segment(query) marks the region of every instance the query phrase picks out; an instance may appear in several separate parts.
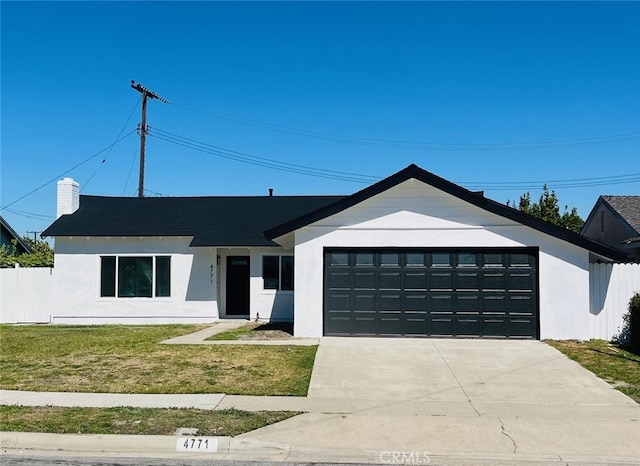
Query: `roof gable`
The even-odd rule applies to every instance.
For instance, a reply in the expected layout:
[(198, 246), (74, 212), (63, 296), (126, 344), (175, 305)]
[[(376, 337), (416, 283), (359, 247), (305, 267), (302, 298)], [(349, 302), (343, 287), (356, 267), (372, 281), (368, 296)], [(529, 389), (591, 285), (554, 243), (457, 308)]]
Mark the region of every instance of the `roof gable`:
[(601, 197), (604, 202), (610, 206), (613, 211), (636, 232), (636, 234), (640, 235), (640, 196), (617, 196), (605, 195)]
[(23, 241), (23, 240), (19, 235), (9, 224), (1, 215), (0, 217), (0, 232), (1, 244), (10, 244), (11, 240), (16, 240), (18, 248), (18, 252), (23, 253), (32, 253), (31, 247)]
[(515, 209), (486, 198), (480, 193), (473, 192), (418, 167), (414, 164), (350, 196), (323, 207), (307, 213), (290, 221), (265, 231), (265, 235), (272, 240), (305, 226), (338, 213), (363, 201), (379, 194), (403, 182), (413, 178), (487, 211), (506, 218), (583, 248), (602, 256), (617, 260), (624, 260), (626, 254), (620, 250), (614, 249), (565, 229), (544, 221)]

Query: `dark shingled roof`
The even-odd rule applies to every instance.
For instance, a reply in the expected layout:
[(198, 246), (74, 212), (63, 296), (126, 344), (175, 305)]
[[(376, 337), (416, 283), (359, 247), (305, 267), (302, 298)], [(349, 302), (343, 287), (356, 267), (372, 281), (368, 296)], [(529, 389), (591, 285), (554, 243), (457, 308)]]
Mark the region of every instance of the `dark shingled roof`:
[(600, 197), (611, 206), (620, 216), (625, 221), (635, 230), (637, 234), (640, 234), (640, 196), (620, 196), (604, 195)]
[(415, 165), (411, 165), (397, 173), (350, 196), (289, 196), (237, 197), (171, 197), (146, 198), (80, 196), (80, 208), (72, 214), (62, 216), (43, 232), (41, 236), (98, 236), (129, 237), (156, 236), (194, 236), (190, 246), (272, 246), (278, 244), (271, 240), (314, 222), (349, 208), (406, 180), (414, 178), (459, 198), (482, 209), (510, 219), (608, 258), (618, 260), (626, 258), (625, 253), (486, 198), (426, 171)]
[(129, 237), (150, 236), (194, 236), (190, 246), (275, 246), (274, 242), (264, 236), (265, 230), (342, 199), (345, 196), (271, 196), (249, 197), (153, 197), (143, 198), (90, 196), (80, 195), (80, 208), (71, 215), (63, 215), (42, 233), (42, 237), (69, 236)]

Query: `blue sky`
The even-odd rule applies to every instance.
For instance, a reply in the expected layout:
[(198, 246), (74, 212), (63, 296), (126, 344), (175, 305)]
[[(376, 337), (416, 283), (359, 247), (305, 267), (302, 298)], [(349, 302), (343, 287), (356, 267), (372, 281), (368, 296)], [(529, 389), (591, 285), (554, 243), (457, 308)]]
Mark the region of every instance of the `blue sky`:
[[(169, 101), (149, 103), (146, 175), (147, 195), (265, 195), (270, 187), (278, 194), (350, 194), (413, 163), (472, 190), (484, 189), (487, 196), (503, 203), (529, 190), (536, 199), (545, 180), (556, 190), (562, 203), (577, 207), (584, 218), (600, 194), (640, 194), (640, 2), (496, 2), (404, 2), (283, 2), (1, 2), (1, 213), (20, 234), (46, 229), (55, 213), (55, 179), (65, 172), (80, 183), (82, 194), (132, 196), (137, 190), (139, 141), (135, 130), (140, 118), (139, 94), (128, 86), (133, 78)], [(300, 173), (292, 164), (311, 167), (315, 177)], [(111, 148), (90, 159), (121, 136), (127, 136)], [(208, 145), (193, 151), (191, 140)], [(578, 180), (572, 188), (557, 180)], [(283, 170), (270, 169), (275, 160)]]

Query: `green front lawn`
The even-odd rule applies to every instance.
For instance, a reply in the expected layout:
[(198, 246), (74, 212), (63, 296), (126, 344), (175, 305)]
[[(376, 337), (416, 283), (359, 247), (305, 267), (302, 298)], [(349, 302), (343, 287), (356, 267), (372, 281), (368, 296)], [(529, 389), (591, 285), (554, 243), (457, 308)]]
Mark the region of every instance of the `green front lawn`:
[(604, 340), (578, 341), (560, 341), (548, 340), (546, 342), (580, 364), (600, 378), (611, 384), (618, 390), (640, 403), (640, 356), (625, 350)]
[(196, 428), (200, 436), (234, 436), (284, 420), (301, 413), (293, 412), (251, 412), (232, 410), (211, 411), (207, 410), (168, 408), (132, 408), (128, 407), (108, 408), (79, 408), (0, 406), (0, 431), (30, 432), (102, 434), (157, 435), (172, 435), (181, 427)]
[(0, 388), (16, 390), (121, 393), (220, 393), (250, 395), (281, 395), (306, 396), (317, 347), (293, 346), (207, 345), (160, 345), (160, 341), (199, 330), (206, 327), (193, 325), (118, 326), (19, 326), (1, 325), (0, 330)]

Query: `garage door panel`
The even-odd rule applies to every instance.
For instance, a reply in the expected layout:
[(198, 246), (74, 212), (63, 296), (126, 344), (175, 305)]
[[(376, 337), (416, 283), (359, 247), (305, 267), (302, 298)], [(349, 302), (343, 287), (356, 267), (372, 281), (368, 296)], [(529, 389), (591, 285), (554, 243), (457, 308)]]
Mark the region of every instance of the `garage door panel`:
[(430, 273), (429, 280), (429, 288), (431, 291), (444, 290), (454, 290), (453, 279), (453, 275), (452, 271), (435, 271)]
[(477, 316), (468, 316), (457, 314), (455, 322), (455, 334), (457, 335), (469, 337), (474, 336), (482, 336), (482, 330), (480, 320)]
[(530, 328), (535, 324), (535, 320), (531, 318), (522, 318), (512, 317), (509, 321), (509, 327), (508, 325), (509, 333), (508, 337), (527, 338), (535, 338), (531, 335)]
[(353, 274), (352, 285), (355, 290), (372, 290), (376, 289), (376, 275), (374, 270), (370, 270), (368, 271), (355, 271)]
[(420, 271), (411, 270), (403, 273), (402, 278), (403, 286), (403, 290), (408, 291), (427, 290), (427, 274), (426, 270)]
[(351, 323), (351, 311), (345, 316), (340, 316), (335, 313), (331, 313), (328, 320), (330, 328), (332, 329), (332, 334), (337, 335), (348, 335), (352, 334)]
[(399, 311), (403, 308), (402, 303), (402, 299), (401, 295), (397, 294), (380, 294), (379, 299), (378, 308), (380, 312), (387, 311)]
[(429, 323), (429, 330), (431, 335), (434, 336), (450, 337), (454, 335), (454, 320), (452, 314), (434, 313), (431, 316)]
[(327, 251), (325, 257), (325, 335), (435, 336), (450, 337), (538, 338), (537, 249), (517, 249), (444, 251), (440, 250), (374, 250)]
[(349, 290), (351, 287), (351, 277), (350, 271), (346, 270), (344, 271), (338, 271), (329, 273), (327, 279), (327, 284), (330, 290), (342, 289)]
[(424, 293), (416, 292), (412, 293), (408, 292), (404, 294), (404, 303), (403, 308), (407, 313), (417, 311), (427, 313), (427, 308), (428, 302), (427, 295)]
[(372, 336), (376, 335), (376, 321), (375, 314), (371, 313), (354, 313), (354, 316), (352, 320), (351, 331), (354, 334), (370, 335)]
[(517, 294), (511, 293), (508, 297), (508, 303), (507, 310), (510, 314), (513, 313), (518, 313), (522, 314), (535, 315), (536, 311), (536, 306), (535, 297), (530, 294)]
[(376, 294), (365, 294), (355, 292), (353, 298), (353, 310), (356, 312), (375, 312), (377, 308), (376, 298)]
[(461, 271), (458, 272), (455, 280), (456, 290), (460, 291), (465, 290), (480, 290), (480, 284), (479, 273), (475, 271)]
[(399, 310), (395, 311), (383, 311), (378, 314), (377, 331), (378, 335), (401, 335), (403, 331), (402, 312)]
[(497, 313), (504, 314), (506, 311), (506, 298), (504, 295), (496, 294), (484, 294), (482, 298), (482, 309), (484, 313)]
[(404, 328), (404, 335), (410, 335), (423, 336), (428, 335), (428, 319), (426, 313), (421, 315), (419, 314), (405, 313)]
[(460, 294), (455, 297), (455, 308), (458, 313), (473, 313), (478, 314), (481, 308), (480, 303), (480, 295), (476, 293), (469, 293), (464, 295)]
[(384, 271), (379, 273), (378, 286), (379, 290), (401, 290), (401, 275), (399, 271)]
[(535, 277), (532, 271), (521, 271), (520, 270), (511, 273), (509, 277), (507, 282), (509, 291), (516, 291), (520, 290), (529, 291), (535, 289)]
[(488, 272), (484, 272), (482, 276), (481, 285), (483, 291), (497, 291), (504, 292), (507, 288), (507, 274), (503, 271), (492, 271)]
[(429, 311), (433, 313), (444, 312), (452, 313), (454, 308), (454, 297), (450, 294), (430, 293), (428, 296), (428, 307)]
[(326, 308), (330, 311), (340, 311), (351, 312), (352, 307), (351, 300), (351, 295), (347, 294), (330, 294), (327, 298)]
[(507, 322), (506, 318), (498, 316), (487, 316), (485, 315), (483, 319), (482, 326), (482, 335), (486, 337), (498, 338), (507, 336)]

